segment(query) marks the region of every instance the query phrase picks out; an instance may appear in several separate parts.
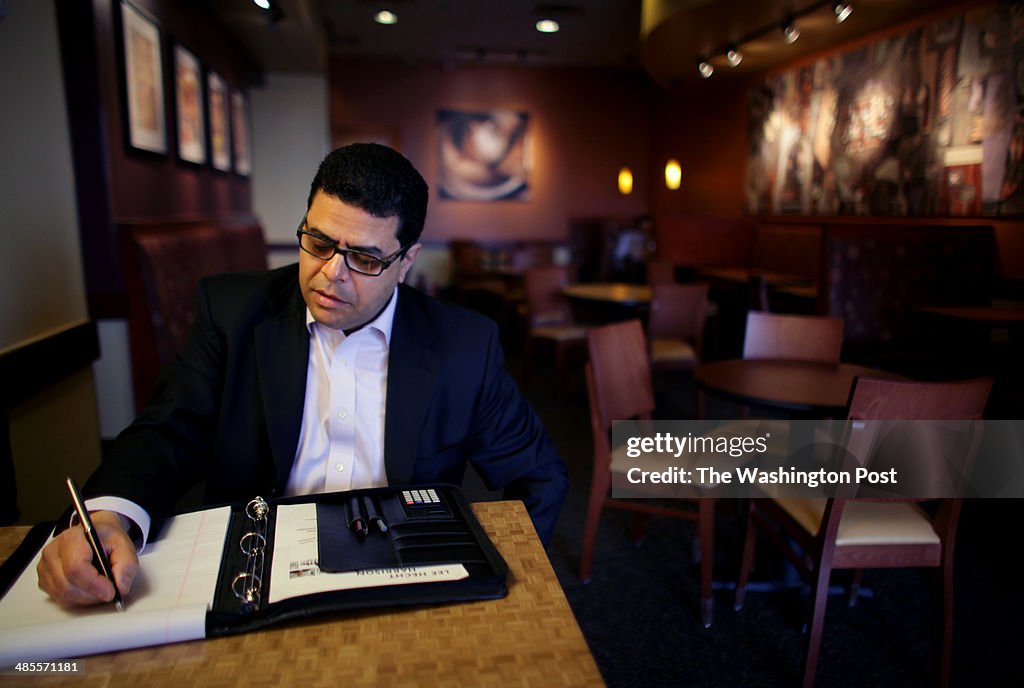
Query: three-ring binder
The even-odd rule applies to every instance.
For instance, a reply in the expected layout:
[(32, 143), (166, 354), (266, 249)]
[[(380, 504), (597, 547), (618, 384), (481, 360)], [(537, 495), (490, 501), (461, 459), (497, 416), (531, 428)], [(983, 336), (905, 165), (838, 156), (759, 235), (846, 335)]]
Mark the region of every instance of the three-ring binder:
[[(507, 565), (489, 540), (457, 487), (442, 484), (369, 489), (267, 500), (257, 497), (232, 509), (214, 602), (207, 616), (207, 637), (249, 631), (275, 622), (329, 612), (410, 604), (424, 604), (498, 598), (507, 594)], [(320, 575), (359, 571), (364, 579), (373, 580), (369, 572), (409, 570), (451, 564), (464, 567), (466, 575), (456, 579), (358, 587), (322, 592), (274, 601), (273, 573), (277, 516), (282, 505), (315, 504), (319, 551), (317, 566)], [(352, 513), (358, 508), (358, 517), (370, 528), (350, 529)], [(412, 490), (431, 499), (406, 499)]]

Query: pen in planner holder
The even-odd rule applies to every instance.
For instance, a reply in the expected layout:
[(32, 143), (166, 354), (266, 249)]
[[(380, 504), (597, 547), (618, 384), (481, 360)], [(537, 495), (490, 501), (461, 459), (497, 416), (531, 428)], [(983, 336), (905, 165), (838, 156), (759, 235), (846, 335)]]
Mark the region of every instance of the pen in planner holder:
[(369, 495), (364, 495), (363, 500), (366, 514), (369, 522), (377, 526), (381, 533), (387, 533), (388, 527), (382, 516), (377, 512), (375, 501), (373, 497)]
[(95, 530), (91, 519), (73, 479), (69, 476), (66, 481), (74, 507), (94, 555), (93, 565), (112, 583), (114, 591), (113, 600), (118, 611), (125, 611), (125, 606), (116, 584), (111, 566), (99, 537)]
[(358, 536), (362, 537), (368, 535), (368, 529), (361, 510), (359, 497), (353, 496), (348, 499), (347, 505), (348, 511), (348, 526), (351, 531)]

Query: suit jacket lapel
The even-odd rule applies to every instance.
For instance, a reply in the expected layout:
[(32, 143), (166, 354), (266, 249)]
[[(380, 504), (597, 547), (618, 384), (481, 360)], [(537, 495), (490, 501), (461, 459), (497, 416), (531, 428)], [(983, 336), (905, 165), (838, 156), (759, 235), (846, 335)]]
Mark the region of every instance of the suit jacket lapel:
[(289, 282), (289, 288), (272, 298), (269, 303), (271, 318), (255, 328), (256, 359), (269, 440), (276, 470), (275, 482), (278, 494), (283, 493), (294, 459), (302, 422), (309, 354), (309, 335), (305, 323), (304, 303), (295, 282)]
[(389, 485), (409, 483), (412, 478), (420, 434), (429, 406), (441, 361), (432, 347), (438, 333), (423, 310), (418, 292), (400, 285), (389, 350), (385, 426), (384, 459)]

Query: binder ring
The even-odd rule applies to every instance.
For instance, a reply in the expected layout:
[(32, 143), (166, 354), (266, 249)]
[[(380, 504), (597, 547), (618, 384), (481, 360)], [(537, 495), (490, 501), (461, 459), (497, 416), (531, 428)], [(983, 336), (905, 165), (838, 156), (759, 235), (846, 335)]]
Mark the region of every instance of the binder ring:
[(248, 517), (254, 521), (264, 520), (269, 512), (269, 507), (266, 501), (261, 497), (257, 496), (248, 503), (245, 510)]
[(244, 572), (236, 575), (232, 581), (231, 585), (232, 591), (237, 598), (251, 604), (258, 602), (261, 588), (261, 582), (260, 577), (252, 573)]
[(263, 552), (266, 544), (266, 539), (264, 535), (256, 532), (250, 532), (243, 535), (240, 539), (239, 543), (242, 552), (248, 556), (252, 556)]

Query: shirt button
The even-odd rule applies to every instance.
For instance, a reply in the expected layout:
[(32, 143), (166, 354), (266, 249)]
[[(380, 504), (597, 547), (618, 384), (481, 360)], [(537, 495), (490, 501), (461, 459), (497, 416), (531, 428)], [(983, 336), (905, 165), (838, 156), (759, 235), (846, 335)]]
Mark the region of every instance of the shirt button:
[(347, 413), (345, 410), (341, 410), (338, 414), (338, 418), (341, 420), (345, 420), (347, 417)]
[(343, 472), (344, 468), (343, 464), (340, 463), (335, 466), (337, 472)]

